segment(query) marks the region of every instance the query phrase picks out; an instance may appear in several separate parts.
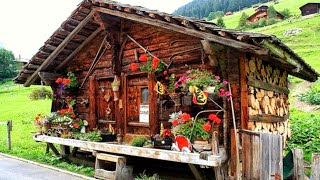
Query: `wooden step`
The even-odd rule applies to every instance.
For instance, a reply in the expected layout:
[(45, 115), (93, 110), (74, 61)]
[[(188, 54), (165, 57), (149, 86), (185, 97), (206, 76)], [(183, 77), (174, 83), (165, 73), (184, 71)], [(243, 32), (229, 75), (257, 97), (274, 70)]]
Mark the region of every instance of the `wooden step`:
[[(126, 165), (127, 158), (123, 156), (114, 155), (110, 154), (102, 153), (96, 153), (95, 173), (95, 177), (100, 179), (104, 179), (123, 180), (128, 180), (133, 179), (133, 174), (132, 176), (133, 168), (131, 167)], [(104, 169), (105, 167), (105, 161), (108, 162), (113, 162), (116, 164), (115, 171), (111, 171)]]

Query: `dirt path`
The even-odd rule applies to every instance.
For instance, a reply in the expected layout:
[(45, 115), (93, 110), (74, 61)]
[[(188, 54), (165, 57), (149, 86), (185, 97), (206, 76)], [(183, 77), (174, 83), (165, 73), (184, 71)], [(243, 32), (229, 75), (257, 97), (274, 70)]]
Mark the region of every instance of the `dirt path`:
[[(315, 110), (320, 108), (320, 106), (318, 105), (313, 105), (303, 101), (299, 101), (298, 96), (299, 95), (304, 93), (311, 89), (312, 85), (312, 83), (307, 81), (302, 81), (304, 82), (294, 84), (290, 84), (289, 86), (291, 93), (291, 98), (292, 100), (290, 102), (292, 107), (293, 107), (301, 111), (307, 112), (311, 112), (315, 111)], [(318, 109), (317, 111), (319, 111)]]

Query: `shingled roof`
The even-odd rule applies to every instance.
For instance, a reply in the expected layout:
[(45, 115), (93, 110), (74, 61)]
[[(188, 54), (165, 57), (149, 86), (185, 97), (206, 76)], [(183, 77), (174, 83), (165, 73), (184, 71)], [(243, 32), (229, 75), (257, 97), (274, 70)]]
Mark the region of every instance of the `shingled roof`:
[(289, 74), (311, 81), (316, 81), (319, 75), (316, 71), (306, 64), (304, 60), (295, 53), (287, 46), (274, 36), (228, 29), (219, 28), (216, 24), (204, 21), (186, 17), (176, 16), (170, 14), (148, 9), (138, 6), (133, 6), (112, 1), (104, 0), (86, 0), (79, 4), (75, 11), (68, 18), (49, 38), (39, 50), (32, 58), (29, 63), (24, 66), (17, 77), (15, 78), (15, 82), (29, 86), (32, 84), (41, 84), (37, 74), (40, 72), (55, 72), (62, 71), (65, 67), (67, 62), (76, 54), (102, 30), (100, 23), (95, 21), (94, 15), (98, 13), (104, 13), (126, 19), (186, 34), (204, 39), (230, 47), (235, 48), (240, 51), (254, 54), (274, 63), (276, 62), (278, 66), (285, 68)]

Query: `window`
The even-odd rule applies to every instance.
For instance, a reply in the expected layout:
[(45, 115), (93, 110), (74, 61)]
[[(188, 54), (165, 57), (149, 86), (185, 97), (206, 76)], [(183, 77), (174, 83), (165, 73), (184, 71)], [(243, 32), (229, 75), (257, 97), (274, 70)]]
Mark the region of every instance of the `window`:
[(149, 94), (148, 89), (146, 86), (145, 88), (141, 88), (141, 104), (148, 104), (149, 102)]

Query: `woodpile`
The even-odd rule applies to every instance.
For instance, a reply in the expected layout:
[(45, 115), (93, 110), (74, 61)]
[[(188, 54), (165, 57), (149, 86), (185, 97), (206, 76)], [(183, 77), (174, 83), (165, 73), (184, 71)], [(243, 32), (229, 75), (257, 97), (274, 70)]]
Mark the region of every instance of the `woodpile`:
[(289, 91), (287, 88), (287, 79), (288, 75), (286, 71), (280, 70), (266, 63), (259, 59), (254, 57), (250, 57), (250, 59), (247, 59), (245, 69), (247, 74), (248, 80), (248, 110), (249, 116), (248, 129), (257, 132), (267, 133), (279, 135), (283, 136), (283, 145), (285, 145), (287, 140), (291, 135), (290, 127), (290, 123), (288, 119), (289, 111), (289, 106), (288, 95)]
[(287, 87), (287, 79), (288, 75), (286, 71), (279, 70), (278, 68), (275, 68), (267, 64), (263, 64), (262, 61), (262, 60), (252, 57), (248, 61), (247, 59), (245, 68), (248, 78), (262, 81), (263, 82), (279, 86), (280, 87)]
[(288, 107), (289, 109), (288, 102), (288, 97), (287, 95), (283, 93), (279, 93), (272, 91), (265, 90), (260, 88), (256, 88), (251, 86), (249, 86), (248, 91), (248, 106), (249, 116), (261, 115), (265, 114), (266, 115), (271, 115), (280, 116), (282, 117), (288, 114)]
[(285, 146), (287, 139), (291, 137), (290, 122), (288, 118), (286, 121), (280, 122), (269, 123), (263, 122), (248, 122), (248, 129), (257, 132), (268, 133), (277, 135), (281, 135), (283, 138), (283, 142)]

